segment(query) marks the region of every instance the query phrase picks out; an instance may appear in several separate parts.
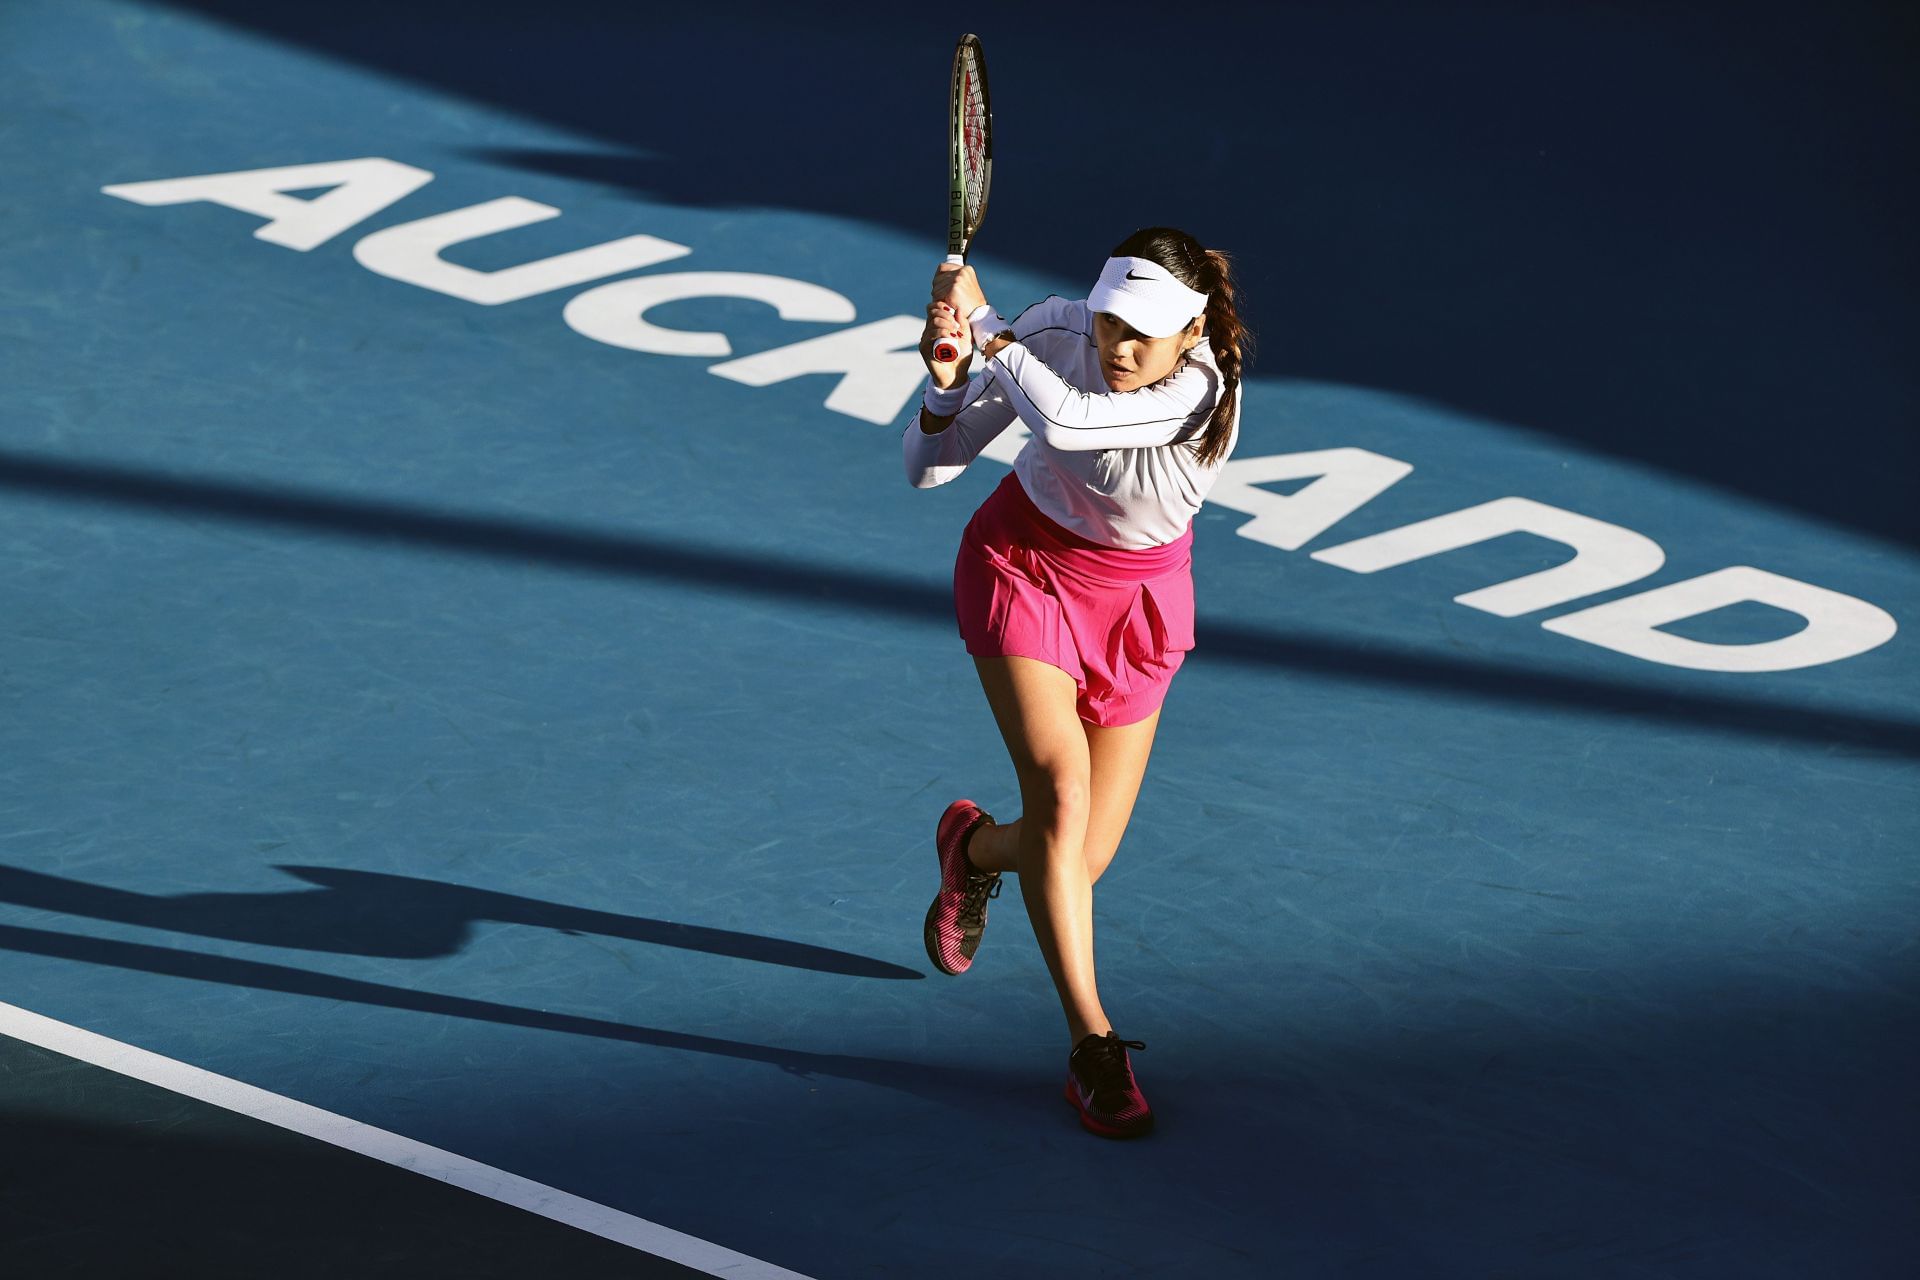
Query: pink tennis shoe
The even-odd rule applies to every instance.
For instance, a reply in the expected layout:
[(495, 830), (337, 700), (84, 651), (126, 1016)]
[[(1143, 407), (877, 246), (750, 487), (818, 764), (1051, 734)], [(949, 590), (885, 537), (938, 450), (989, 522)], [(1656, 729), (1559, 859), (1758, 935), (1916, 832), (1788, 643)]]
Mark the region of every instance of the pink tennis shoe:
[(961, 799), (948, 806), (936, 828), (936, 844), (942, 883), (927, 913), (924, 928), (925, 947), (935, 966), (948, 975), (957, 975), (969, 968), (980, 941), (987, 916), (987, 900), (998, 896), (1002, 882), (999, 872), (982, 872), (970, 864), (965, 851), (967, 838), (976, 827), (993, 819), (970, 800)]

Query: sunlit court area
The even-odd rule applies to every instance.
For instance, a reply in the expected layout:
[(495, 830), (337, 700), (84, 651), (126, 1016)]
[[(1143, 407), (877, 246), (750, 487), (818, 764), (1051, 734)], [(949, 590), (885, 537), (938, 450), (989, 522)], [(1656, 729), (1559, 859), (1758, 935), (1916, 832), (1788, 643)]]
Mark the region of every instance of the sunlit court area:
[[(586, 1277), (1873, 1280), (1913, 1274), (1920, 1150), (1920, 496), (1920, 19), (1899, 4), (1401, 2), (1031, 6), (0, 0), (0, 1273), (13, 1277)], [(1151, 280), (1197, 319), (1166, 337), (1101, 302), (1154, 226), (1230, 254), (1246, 341), (1230, 452), (1189, 496), (1191, 626), (1150, 586), (1115, 641), (1082, 672), (975, 646), (956, 577), (987, 504), (1027, 491), (1043, 450), (1081, 458), (1113, 493), (1170, 444), (1085, 450), (1028, 413), (1012, 356), (1049, 341), (1127, 352), (1218, 329), (1219, 290)], [(962, 328), (975, 393), (1000, 377), (1011, 425), (935, 484), (912, 461), (941, 390), (921, 352), (950, 231), (951, 72), (967, 32), (991, 66), (991, 199), (964, 258), (1009, 328)], [(1114, 1054), (1152, 1104), (1152, 1130), (1103, 1131), (1070, 965), (1094, 956)], [(1158, 721), (1067, 713), (1064, 741), (998, 698), (1087, 699), (1095, 660), (1160, 672)], [(933, 936), (956, 856), (980, 927), (970, 967), (950, 973)], [(963, 797), (993, 818), (1004, 874), (950, 817)], [(1148, 404), (1108, 373), (1059, 405)], [(1060, 607), (1038, 559), (1003, 570)], [(1087, 901), (1085, 938), (1050, 925)]]

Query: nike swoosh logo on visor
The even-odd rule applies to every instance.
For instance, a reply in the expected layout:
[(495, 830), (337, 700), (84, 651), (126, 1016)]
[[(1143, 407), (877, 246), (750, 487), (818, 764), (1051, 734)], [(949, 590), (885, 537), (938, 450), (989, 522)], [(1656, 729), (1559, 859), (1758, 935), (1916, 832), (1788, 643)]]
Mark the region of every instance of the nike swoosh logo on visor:
[(1137, 275), (1130, 270), (1126, 274), (1125, 278), (1131, 280), (1137, 280), (1149, 282), (1156, 278)]

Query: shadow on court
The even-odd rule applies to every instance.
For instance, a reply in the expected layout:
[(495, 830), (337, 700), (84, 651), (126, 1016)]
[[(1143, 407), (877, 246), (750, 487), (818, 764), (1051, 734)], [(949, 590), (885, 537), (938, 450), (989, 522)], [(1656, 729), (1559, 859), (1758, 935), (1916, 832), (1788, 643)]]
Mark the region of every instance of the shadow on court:
[[(6, 1134), (7, 1173), (0, 1173), (0, 1238), (6, 1241), (8, 1274), (17, 1277), (237, 1277), (564, 1276), (572, 1280), (695, 1280), (704, 1275), (539, 1216), (166, 1090), (29, 1045), (0, 1038), (0, 1131)], [(71, 1114), (73, 1098), (85, 1096), (85, 1116)]]
[[(1899, 1069), (1917, 1042), (1911, 1002), (1891, 987), (1880, 997), (1732, 983), (1718, 988), (1646, 980), (1629, 1006), (1594, 995), (1554, 1026), (1514, 1023), (1502, 1010), (1536, 998), (1509, 988), (1419, 1030), (1372, 1023), (1324, 1026), (1325, 1041), (1262, 1014), (1257, 1051), (1210, 1049), (1204, 1038), (1147, 1058), (1161, 1129), (1142, 1151), (1078, 1139), (1050, 1072), (960, 1070), (936, 1064), (795, 1051), (340, 978), (279, 965), (32, 929), (0, 927), (0, 948), (95, 965), (764, 1063), (790, 1074), (880, 1086), (944, 1105), (940, 1113), (892, 1121), (850, 1148), (815, 1152), (808, 1179), (834, 1188), (836, 1160), (925, 1163), (928, 1143), (992, 1141), (1000, 1127), (1026, 1136), (1051, 1123), (1069, 1144), (1046, 1160), (1015, 1160), (996, 1170), (996, 1190), (1010, 1206), (1045, 1203), (1069, 1221), (1153, 1207), (1138, 1223), (1111, 1222), (1109, 1239), (1151, 1270), (1217, 1258), (1221, 1272), (1241, 1273), (1254, 1255), (1348, 1275), (1821, 1275), (1835, 1240), (1846, 1240), (1848, 1274), (1891, 1274), (1915, 1238), (1894, 1156), (1920, 1135), (1913, 1097)], [(747, 1171), (782, 1150), (815, 1123), (777, 1077), (729, 1100), (729, 1120), (752, 1120), (751, 1139), (676, 1175), (697, 1184), (720, 1178), (733, 1195), (797, 1194), (752, 1180)], [(979, 1244), (1016, 1272), (1028, 1243), (1010, 1231)], [(631, 1153), (645, 1147), (644, 1134), (596, 1133), (595, 1148)], [(55, 1137), (59, 1131), (28, 1126), (19, 1135)], [(1081, 1169), (1063, 1182), (1060, 1161)]]
[[(1016, 25), (979, 15), (995, 92), (997, 174), (979, 251), (988, 259), (1091, 280), (1106, 249), (1136, 226), (1171, 221), (1237, 253), (1267, 368), (1303, 378), (1402, 392), (1626, 457), (1881, 537), (1920, 542), (1907, 479), (1920, 470), (1920, 385), (1905, 354), (1920, 342), (1920, 268), (1907, 229), (1920, 222), (1920, 171), (1902, 161), (1920, 146), (1920, 26), (1910, 5), (1703, 4), (1624, 13), (1610, 5), (1453, 6), (1372, 0), (1341, 5), (1211, 7), (1201, 36), (1153, 62), (1156, 110), (1112, 110), (1095, 97), (1087, 70), (1137, 58), (1140, 32), (1167, 29), (1164, 5), (1106, 4), (1095, 23), (1076, 7), (1020, 9)], [(792, 207), (926, 237), (930, 267), (944, 242), (941, 84), (960, 21), (949, 9), (839, 5), (833, 23), (790, 5), (734, 4), (689, 14), (572, 0), (527, 7), (467, 3), (267, 5), (229, 0), (171, 0), (174, 6), (600, 140), (608, 151), (468, 149), (472, 161), (705, 209)], [(439, 210), (431, 199), (382, 214), (384, 224)], [(900, 309), (914, 311), (921, 280), (900, 281)]]
[[(281, 964), (209, 955), (187, 950), (12, 926), (0, 926), (0, 949), (121, 969), (266, 991), (603, 1039), (769, 1064), (801, 1076), (823, 1075), (891, 1089), (950, 1104), (966, 1104), (998, 1086), (989, 1072), (867, 1057), (814, 1053), (505, 1004), (325, 974)], [(895, 970), (885, 976), (920, 976), (909, 971)]]
[[(270, 526), (309, 529), (361, 540), (402, 541), (460, 552), (659, 581), (700, 590), (754, 594), (839, 610), (885, 614), (929, 624), (952, 625), (952, 591), (945, 583), (851, 568), (828, 568), (759, 551), (748, 553), (655, 538), (286, 489), (170, 477), (108, 464), (72, 462), (0, 449), (0, 489)], [(1920, 756), (1920, 725), (1906, 719), (1767, 703), (1547, 672), (1379, 645), (1371, 648), (1215, 620), (1200, 616), (1195, 659), (1393, 686), (1493, 703), (1547, 705), (1727, 733), (1857, 747), (1909, 757)]]
[(214, 938), (331, 953), (419, 960), (451, 956), (462, 950), (480, 921), (541, 927), (572, 935), (591, 934), (805, 970), (865, 978), (920, 979), (919, 972), (879, 960), (819, 946), (746, 933), (618, 914), (418, 878), (342, 868), (282, 866), (278, 869), (321, 888), (272, 893), (251, 892), (151, 895), (0, 865), (0, 903)]

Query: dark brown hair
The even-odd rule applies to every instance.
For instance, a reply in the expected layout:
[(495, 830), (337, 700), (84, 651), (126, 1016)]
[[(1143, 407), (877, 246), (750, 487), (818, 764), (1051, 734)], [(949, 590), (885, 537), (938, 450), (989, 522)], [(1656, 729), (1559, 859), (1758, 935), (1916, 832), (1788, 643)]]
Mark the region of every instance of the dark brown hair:
[(1244, 361), (1252, 354), (1252, 336), (1238, 314), (1231, 259), (1224, 251), (1205, 249), (1193, 236), (1171, 227), (1151, 227), (1138, 230), (1112, 249), (1110, 257), (1140, 257), (1157, 263), (1190, 289), (1208, 294), (1205, 333), (1225, 381), (1203, 432), (1191, 444), (1202, 464), (1211, 464), (1222, 458), (1228, 447), (1238, 406), (1238, 395)]

